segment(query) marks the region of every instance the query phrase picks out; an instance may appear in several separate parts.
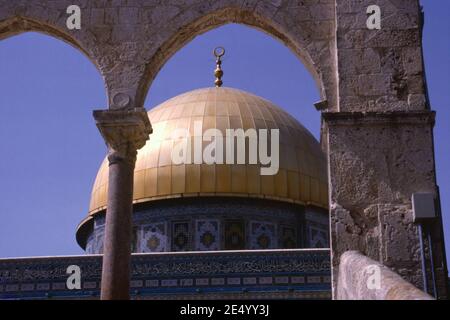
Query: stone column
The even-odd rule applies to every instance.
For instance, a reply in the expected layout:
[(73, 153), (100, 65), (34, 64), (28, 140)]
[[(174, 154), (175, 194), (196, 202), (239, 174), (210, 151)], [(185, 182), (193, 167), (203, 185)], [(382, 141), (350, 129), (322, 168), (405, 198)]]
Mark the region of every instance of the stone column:
[(137, 150), (144, 146), (152, 131), (146, 111), (140, 108), (129, 110), (102, 110), (94, 111), (94, 116), (97, 125), (108, 147), (109, 173), (109, 178), (105, 233), (101, 288), (101, 300), (129, 299), (131, 254), (132, 224), (132, 203), (134, 172)]
[[(329, 168), (333, 298), (340, 299), (337, 290), (340, 256), (348, 250), (355, 250), (390, 268), (417, 287), (422, 289), (422, 275), (420, 245), (417, 227), (413, 220), (411, 197), (413, 193), (426, 192), (437, 194), (433, 138), (434, 117), (427, 94), (421, 42), (423, 21), (418, 0), (360, 0), (336, 0), (336, 47), (338, 90), (338, 104), (329, 108), (335, 112), (323, 113)], [(438, 296), (445, 299), (447, 292), (445, 287), (446, 279), (445, 253), (442, 233), (439, 229), (441, 221), (437, 221), (433, 236)], [(373, 5), (378, 6), (381, 11), (381, 29), (367, 28), (368, 8)]]

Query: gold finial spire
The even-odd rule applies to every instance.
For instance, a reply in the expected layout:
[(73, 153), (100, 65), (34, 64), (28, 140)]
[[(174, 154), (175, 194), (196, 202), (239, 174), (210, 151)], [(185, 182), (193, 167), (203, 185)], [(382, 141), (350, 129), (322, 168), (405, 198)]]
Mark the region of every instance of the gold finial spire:
[(216, 78), (215, 82), (215, 86), (217, 87), (221, 87), (223, 83), (222, 79), (223, 75), (223, 71), (221, 68), (222, 61), (221, 59), (222, 57), (225, 53), (225, 49), (222, 47), (216, 47), (213, 52), (215, 57), (216, 57), (216, 68), (214, 73)]

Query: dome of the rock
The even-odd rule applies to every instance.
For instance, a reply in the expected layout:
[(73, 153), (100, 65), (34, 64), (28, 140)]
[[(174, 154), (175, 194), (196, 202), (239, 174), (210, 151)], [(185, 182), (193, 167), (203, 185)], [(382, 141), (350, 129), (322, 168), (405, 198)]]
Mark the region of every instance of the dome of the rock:
[[(134, 175), (134, 192), (133, 197), (134, 209), (136, 252), (221, 249), (234, 248), (258, 248), (297, 247), (312, 245), (303, 238), (315, 230), (305, 230), (306, 219), (315, 225), (327, 223), (326, 210), (328, 206), (326, 160), (318, 142), (298, 121), (281, 109), (265, 99), (237, 89), (220, 87), (195, 90), (175, 97), (150, 110), (148, 114), (154, 130), (147, 144), (138, 152)], [(209, 164), (202, 162), (174, 164), (171, 154), (179, 139), (172, 134), (175, 129), (185, 129), (192, 140), (197, 133), (194, 129), (194, 123), (200, 124), (201, 136), (209, 129), (217, 129), (225, 135), (226, 129), (269, 129), (279, 129), (279, 168), (275, 175), (261, 175), (261, 169), (268, 166), (260, 164), (243, 164), (220, 162)], [(108, 180), (108, 162), (105, 158), (100, 168), (93, 187), (88, 216), (80, 225), (77, 231), (78, 243), (92, 252), (99, 252), (102, 240), (96, 237), (102, 232), (95, 232), (96, 228), (101, 228), (106, 209)], [(201, 241), (198, 232), (205, 223), (217, 243), (209, 247), (194, 243)], [(241, 245), (226, 245), (226, 224), (232, 229), (234, 224), (237, 234), (241, 235)], [(266, 230), (267, 239), (259, 238), (260, 244), (251, 244), (251, 229)], [(283, 226), (290, 226), (291, 239), (283, 242)], [(139, 226), (147, 225), (152, 231), (143, 231)], [(162, 206), (166, 209), (163, 215), (157, 210)], [(321, 245), (325, 246), (327, 239), (321, 239)], [(185, 235), (176, 240), (178, 233)]]

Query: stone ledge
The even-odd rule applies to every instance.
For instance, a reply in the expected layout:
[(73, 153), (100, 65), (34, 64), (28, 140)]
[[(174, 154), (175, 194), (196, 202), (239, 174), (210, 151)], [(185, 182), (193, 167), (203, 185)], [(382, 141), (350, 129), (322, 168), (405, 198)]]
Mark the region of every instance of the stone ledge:
[[(399, 275), (387, 267), (375, 261), (356, 251), (346, 251), (340, 258), (339, 272), (337, 282), (337, 299), (340, 300), (434, 300), (431, 296), (420, 290), (405, 280)], [(380, 286), (371, 288), (370, 284), (374, 284), (374, 278), (378, 272), (380, 281), (379, 282)]]
[(326, 112), (322, 113), (323, 119), (328, 126), (351, 126), (356, 125), (360, 126), (365, 125), (381, 125), (385, 124), (394, 125), (409, 125), (413, 124), (422, 125), (428, 124), (434, 126), (436, 113), (433, 111), (394, 111), (392, 112)]

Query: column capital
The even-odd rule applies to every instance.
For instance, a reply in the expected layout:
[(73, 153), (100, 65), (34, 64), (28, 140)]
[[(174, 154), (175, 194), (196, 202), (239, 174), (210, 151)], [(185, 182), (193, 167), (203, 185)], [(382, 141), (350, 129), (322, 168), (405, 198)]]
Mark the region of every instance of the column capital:
[(98, 128), (108, 147), (108, 157), (110, 164), (117, 161), (128, 161), (134, 165), (136, 158), (137, 151), (144, 146), (149, 137), (152, 132), (152, 128), (145, 108), (134, 108), (136, 109), (118, 110), (95, 110), (93, 113)]

